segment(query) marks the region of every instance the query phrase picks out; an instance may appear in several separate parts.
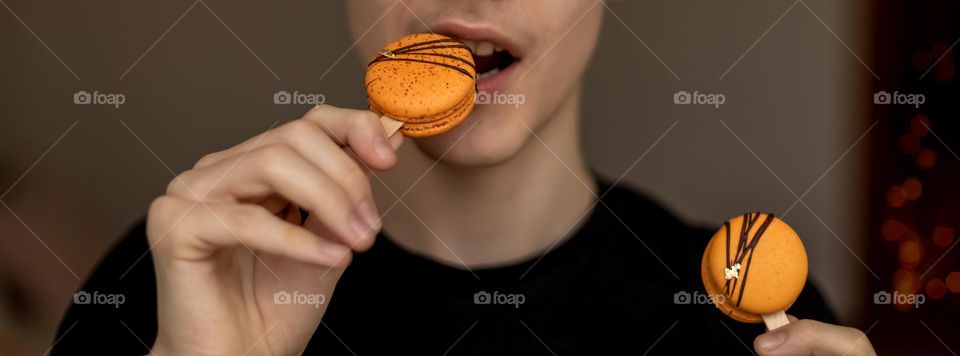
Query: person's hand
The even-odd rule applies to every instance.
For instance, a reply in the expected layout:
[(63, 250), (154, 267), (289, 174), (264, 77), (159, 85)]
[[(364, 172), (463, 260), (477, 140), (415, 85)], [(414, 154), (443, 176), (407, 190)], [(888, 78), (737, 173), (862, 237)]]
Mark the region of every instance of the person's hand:
[(754, 347), (758, 355), (872, 355), (876, 354), (871, 344), (864, 333), (857, 329), (829, 324), (811, 320), (799, 320), (792, 316), (788, 316), (791, 322), (787, 325), (768, 332), (757, 337), (754, 342)]
[[(158, 333), (152, 350), (158, 354), (181, 355), (204, 354), (296, 354), (304, 348), (318, 326), (340, 275), (351, 259), (351, 251), (367, 250), (382, 225), (373, 199), (366, 167), (380, 170), (392, 168), (396, 161), (395, 149), (403, 142), (399, 134), (388, 141), (377, 116), (369, 111), (342, 109), (325, 105), (314, 108), (303, 117), (225, 150), (208, 155), (169, 184), (166, 194), (152, 202), (148, 217), (147, 234), (152, 250), (157, 277)], [(300, 207), (309, 212), (309, 217), (301, 224)]]

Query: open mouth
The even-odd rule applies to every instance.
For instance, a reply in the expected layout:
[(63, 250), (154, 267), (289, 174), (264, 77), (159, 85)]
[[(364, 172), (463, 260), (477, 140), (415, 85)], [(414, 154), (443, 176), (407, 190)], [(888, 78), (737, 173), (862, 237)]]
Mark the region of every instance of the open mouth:
[(503, 28), (491, 24), (481, 23), (471, 23), (455, 19), (440, 20), (436, 25), (428, 26), (432, 32), (440, 33), (462, 41), (473, 53), (474, 61), (477, 71), (477, 93), (486, 93), (506, 92), (513, 81), (515, 73), (522, 65), (525, 54), (525, 43), (523, 33), (506, 34)]
[(519, 60), (510, 53), (510, 52), (490, 41), (475, 41), (460, 39), (470, 48), (473, 53), (478, 75), (477, 79), (481, 80), (495, 75), (506, 69)]

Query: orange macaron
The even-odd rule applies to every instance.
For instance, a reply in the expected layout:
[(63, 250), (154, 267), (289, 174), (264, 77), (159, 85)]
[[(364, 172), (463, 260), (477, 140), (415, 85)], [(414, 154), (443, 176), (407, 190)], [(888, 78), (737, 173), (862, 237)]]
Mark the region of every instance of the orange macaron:
[(804, 287), (808, 271), (807, 256), (800, 238), (791, 227), (771, 214), (761, 213), (749, 213), (735, 217), (724, 223), (709, 242), (702, 259), (701, 272), (705, 289), (718, 308), (725, 314), (740, 322), (757, 323), (762, 321), (762, 315), (785, 311), (792, 305)]
[(476, 69), (470, 48), (457, 39), (437, 34), (412, 34), (386, 45), (368, 65), (365, 82), (370, 110), (376, 113), (404, 123), (399, 132), (410, 137), (427, 137), (446, 132), (464, 120), (473, 109), (476, 93)]

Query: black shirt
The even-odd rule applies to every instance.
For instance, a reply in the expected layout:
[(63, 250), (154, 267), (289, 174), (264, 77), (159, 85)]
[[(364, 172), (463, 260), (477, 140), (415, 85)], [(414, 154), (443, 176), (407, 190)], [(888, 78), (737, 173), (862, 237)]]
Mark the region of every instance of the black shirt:
[[(699, 272), (701, 255), (713, 231), (691, 228), (656, 203), (626, 188), (614, 187), (596, 205), (575, 233), (542, 256), (509, 266), (469, 270), (447, 266), (405, 250), (382, 234), (369, 252), (356, 255), (340, 280), (321, 323), (304, 354), (389, 355), (567, 355), (632, 354), (751, 354), (754, 337), (764, 332), (763, 324), (744, 324), (728, 318), (710, 304), (697, 304), (706, 300)], [(134, 228), (104, 259), (81, 290), (125, 295), (121, 306), (73, 304), (61, 322), (53, 354), (144, 354), (153, 342), (157, 328), (155, 277), (143, 222)], [(837, 323), (818, 292), (809, 283), (788, 313), (830, 323)], [(601, 193), (611, 188), (604, 184)]]

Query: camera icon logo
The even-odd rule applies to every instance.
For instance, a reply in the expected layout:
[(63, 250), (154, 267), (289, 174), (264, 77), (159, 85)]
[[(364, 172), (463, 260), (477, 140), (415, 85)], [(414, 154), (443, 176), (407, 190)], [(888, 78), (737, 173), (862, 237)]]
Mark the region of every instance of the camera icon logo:
[(274, 293), (273, 297), (274, 301), (274, 304), (291, 304), (292, 299), (290, 293), (285, 291), (279, 291), (275, 293)]
[(673, 97), (674, 103), (674, 104), (678, 104), (682, 105), (691, 104), (692, 100), (692, 97), (690, 93), (682, 90), (680, 91), (675, 93)]
[(679, 291), (681, 292), (674, 293), (674, 304), (682, 304), (680, 305), (690, 304), (692, 300), (691, 295), (689, 292), (683, 291)]
[(892, 300), (891, 295), (889, 292), (884, 291), (880, 291), (874, 294), (874, 303), (879, 305), (886, 304), (890, 304)]
[(892, 100), (892, 98), (891, 94), (885, 91), (880, 91), (874, 94), (874, 104), (882, 105), (889, 104), (890, 104)]
[(483, 105), (484, 104), (491, 104), (493, 101), (493, 96), (491, 93), (483, 91), (479, 91), (481, 92), (477, 92), (476, 97), (475, 103)]
[(481, 291), (474, 294), (474, 304), (482, 304), (480, 305), (490, 304), (492, 300), (491, 297), (490, 293), (485, 291)]
[(84, 105), (93, 103), (92, 102), (92, 98), (91, 94), (85, 91), (82, 90), (75, 93), (74, 92), (73, 98), (74, 104)]
[(289, 92), (281, 90), (281, 91), (276, 92), (273, 97), (274, 103), (275, 104), (279, 104), (284, 105), (293, 103), (292, 102), (292, 96)]
[(80, 291), (76, 293), (75, 292), (73, 298), (74, 304), (83, 305), (90, 304), (92, 300), (90, 293), (84, 291)]

